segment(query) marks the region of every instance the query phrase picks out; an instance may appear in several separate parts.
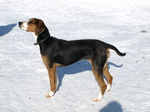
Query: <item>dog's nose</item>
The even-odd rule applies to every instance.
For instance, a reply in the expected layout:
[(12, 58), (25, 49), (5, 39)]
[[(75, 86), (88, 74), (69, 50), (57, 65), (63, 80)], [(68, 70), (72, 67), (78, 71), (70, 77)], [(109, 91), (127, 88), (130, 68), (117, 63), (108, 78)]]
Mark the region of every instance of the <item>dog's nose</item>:
[(23, 25), (22, 24), (22, 22), (18, 22), (19, 26)]

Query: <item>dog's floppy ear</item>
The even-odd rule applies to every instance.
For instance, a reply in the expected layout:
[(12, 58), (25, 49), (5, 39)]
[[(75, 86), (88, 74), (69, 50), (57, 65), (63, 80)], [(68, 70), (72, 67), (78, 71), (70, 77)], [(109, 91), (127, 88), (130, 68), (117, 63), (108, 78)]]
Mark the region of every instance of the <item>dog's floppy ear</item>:
[(43, 21), (41, 20), (37, 20), (36, 23), (35, 35), (38, 35), (42, 33), (46, 28), (46, 27)]

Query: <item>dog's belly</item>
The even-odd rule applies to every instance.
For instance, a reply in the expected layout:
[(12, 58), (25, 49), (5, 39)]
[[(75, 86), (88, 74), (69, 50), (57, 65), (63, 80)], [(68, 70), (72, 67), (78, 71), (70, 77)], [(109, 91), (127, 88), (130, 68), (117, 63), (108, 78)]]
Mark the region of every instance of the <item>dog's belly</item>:
[(55, 58), (55, 63), (60, 66), (67, 66), (72, 64), (82, 59), (80, 58), (76, 58), (78, 57), (73, 58), (69, 58), (63, 57), (64, 58), (59, 58), (56, 60)]
[(84, 56), (86, 55), (82, 56), (71, 56), (73, 57), (69, 56), (65, 56), (59, 57), (61, 56), (55, 57), (54, 62), (55, 60), (56, 65), (61, 67), (70, 65), (78, 61), (83, 59), (90, 60), (91, 60), (91, 56), (89, 55)]

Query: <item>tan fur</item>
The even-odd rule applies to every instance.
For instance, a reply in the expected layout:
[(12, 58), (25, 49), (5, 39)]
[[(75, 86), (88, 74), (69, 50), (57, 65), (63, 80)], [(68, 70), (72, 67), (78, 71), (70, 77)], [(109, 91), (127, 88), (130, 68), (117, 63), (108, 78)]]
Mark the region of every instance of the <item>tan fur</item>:
[(108, 69), (108, 62), (103, 70), (103, 73), (107, 80), (107, 83), (111, 86), (112, 86), (112, 82), (113, 78), (110, 73)]
[(107, 87), (104, 81), (103, 76), (104, 75), (100, 74), (96, 71), (94, 66), (92, 66), (92, 71), (100, 87), (101, 93), (103, 96), (106, 90), (106, 86)]
[(35, 31), (35, 35), (38, 35), (42, 33), (45, 29), (45, 25), (43, 21), (41, 19), (40, 21), (39, 19), (38, 24), (36, 27)]
[[(30, 19), (28, 22), (28, 26), (27, 31), (31, 32), (35, 32), (35, 35), (39, 35), (41, 33), (45, 30), (45, 25), (43, 21), (41, 20), (35, 21), (35, 19)], [(39, 22), (37, 24), (33, 24), (33, 23), (37, 22)]]
[(57, 88), (57, 81), (56, 70), (56, 66), (55, 63), (51, 69), (49, 66), (50, 61), (49, 63), (50, 59), (49, 61), (48, 58), (45, 56), (41, 56), (44, 64), (45, 64), (46, 67), (48, 71), (49, 78), (51, 90), (53, 92), (55, 92)]
[[(104, 94), (106, 90), (106, 87), (108, 91), (109, 89), (110, 91), (110, 86), (112, 86), (112, 82), (113, 78), (109, 72), (108, 67), (108, 58), (110, 57), (110, 53), (109, 49), (106, 49), (107, 56), (107, 60), (105, 64), (104, 65), (102, 75), (101, 73), (100, 75), (96, 69), (97, 66), (94, 64), (93, 63), (91, 58), (87, 56), (86, 58), (84, 56), (84, 59), (87, 59), (87, 60), (92, 66), (92, 71), (98, 84), (100, 87), (100, 92), (99, 96), (95, 99), (93, 100), (96, 101), (100, 101)], [(54, 95), (54, 94), (57, 88), (57, 82), (56, 67), (61, 67), (65, 66), (58, 63), (53, 63), (52, 67), (51, 65), (50, 67), (50, 62), (51, 60), (46, 57), (48, 56), (44, 56), (42, 55), (41, 57), (48, 71), (49, 80), (50, 82), (50, 88), (51, 86), (50, 93), (46, 96), (51, 97)], [(25, 24), (27, 27), (27, 30), (26, 27), (21, 29), (23, 29), (26, 30), (30, 32), (34, 32), (36, 36), (37, 36), (47, 29), (43, 21), (39, 19), (36, 19), (32, 18), (34, 19), (29, 19), (29, 21), (24, 23), (28, 24), (27, 25)], [(107, 86), (104, 80), (103, 75), (105, 76), (109, 85), (108, 88), (107, 87)], [(22, 23), (24, 22), (20, 22), (19, 23), (21, 28), (21, 24), (20, 23)], [(38, 43), (34, 45), (40, 44)]]

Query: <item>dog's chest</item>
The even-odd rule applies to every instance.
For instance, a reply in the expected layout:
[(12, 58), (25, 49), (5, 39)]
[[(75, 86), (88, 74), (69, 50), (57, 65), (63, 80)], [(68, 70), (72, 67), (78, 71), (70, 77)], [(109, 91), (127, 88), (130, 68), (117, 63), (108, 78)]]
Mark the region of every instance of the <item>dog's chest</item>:
[(37, 34), (36, 36), (34, 32), (33, 35), (33, 36), (35, 40), (36, 43), (37, 40)]

